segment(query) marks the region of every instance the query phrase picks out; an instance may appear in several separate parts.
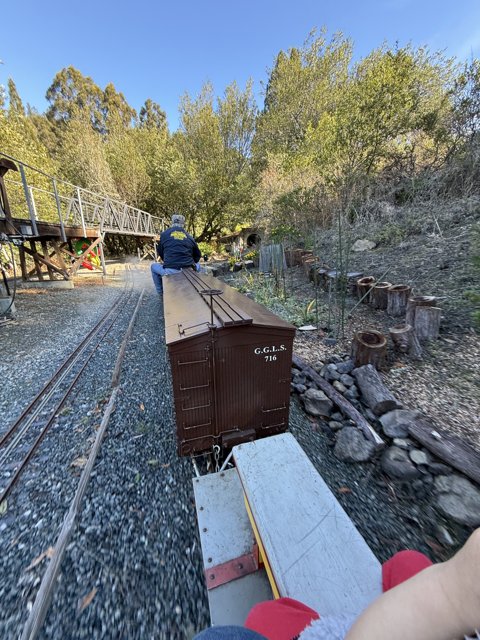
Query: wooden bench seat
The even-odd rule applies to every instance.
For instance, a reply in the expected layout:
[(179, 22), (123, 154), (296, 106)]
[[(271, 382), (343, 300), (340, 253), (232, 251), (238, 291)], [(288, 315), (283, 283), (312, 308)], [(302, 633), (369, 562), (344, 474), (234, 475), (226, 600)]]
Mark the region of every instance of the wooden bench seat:
[(257, 540), (269, 574), (273, 592), (276, 596), (296, 598), (324, 615), (348, 613), (358, 614), (381, 593), (381, 565), (291, 433), (286, 433), (233, 447), (233, 454)]

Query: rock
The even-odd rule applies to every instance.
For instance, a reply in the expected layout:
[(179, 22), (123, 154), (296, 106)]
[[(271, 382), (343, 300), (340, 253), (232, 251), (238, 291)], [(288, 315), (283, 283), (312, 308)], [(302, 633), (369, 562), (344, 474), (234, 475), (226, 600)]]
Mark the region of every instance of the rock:
[(338, 433), (334, 451), (335, 456), (339, 459), (348, 462), (364, 462), (370, 460), (375, 451), (375, 447), (373, 443), (365, 438), (359, 429), (354, 427), (345, 427)]
[(347, 389), (339, 380), (335, 380), (333, 383), (333, 386), (339, 393), (344, 394), (347, 390)]
[[(354, 383), (354, 378), (349, 375), (344, 373), (340, 375), (340, 381), (343, 385), (347, 387), (351, 387)], [(337, 366), (337, 370), (340, 374), (338, 367), (338, 364)]]
[(337, 365), (342, 363), (343, 362), (342, 357), (337, 354), (332, 354), (328, 359), (328, 363)]
[(356, 386), (353, 386), (346, 390), (344, 397), (350, 401), (356, 400), (359, 398), (359, 394), (358, 390)]
[(324, 337), (323, 342), (326, 346), (334, 346), (337, 344), (337, 340), (333, 338), (325, 338)]
[(306, 383), (306, 378), (305, 374), (301, 373), (297, 373), (293, 378), (293, 383), (296, 384), (301, 384), (305, 385)]
[(452, 537), (449, 531), (445, 527), (441, 525), (437, 525), (435, 529), (435, 536), (440, 543), (446, 546), (454, 546), (455, 542)]
[(381, 466), (385, 473), (392, 478), (400, 480), (413, 480), (419, 478), (420, 472), (411, 461), (406, 451), (395, 446), (391, 446), (384, 451), (381, 458)]
[(342, 422), (343, 418), (343, 414), (340, 412), (338, 411), (331, 414), (331, 418), (333, 421)]
[(375, 248), (377, 244), (373, 241), (366, 239), (359, 239), (353, 244), (352, 249), (352, 250), (356, 252), (360, 252), (370, 250)]
[(379, 418), (381, 424), (385, 435), (394, 438), (404, 438), (409, 435), (408, 428), (408, 424), (416, 419), (420, 414), (419, 412), (414, 410), (396, 409), (385, 414)]
[(254, 268), (254, 264), (253, 260), (247, 260), (243, 262), (246, 269), (252, 269)]
[(448, 475), (452, 473), (452, 468), (447, 465), (443, 463), (435, 462), (430, 462), (428, 465), (429, 471), (434, 475)]
[(331, 430), (335, 432), (336, 432), (343, 428), (343, 426), (344, 426), (342, 422), (340, 422), (332, 420), (328, 424)]
[(291, 383), (291, 387), (296, 393), (301, 394), (305, 393), (307, 389), (306, 385), (300, 384)]
[(313, 365), (313, 369), (318, 373), (320, 373), (321, 369), (323, 368), (324, 364), (322, 361), (318, 361)]
[(347, 361), (341, 362), (337, 364), (337, 371), (341, 374), (348, 374), (355, 368), (352, 360), (348, 359)]
[(437, 500), (437, 506), (441, 513), (446, 516), (461, 524), (469, 526), (480, 526), (480, 490), (471, 482), (465, 477), (456, 474), (452, 474), (447, 476), (436, 476), (434, 484), (438, 493)]
[(413, 445), (413, 441), (407, 438), (394, 438), (393, 441), (393, 445), (399, 447), (400, 449), (409, 450)]
[(325, 374), (324, 376), (327, 381), (335, 381), (340, 379), (340, 375), (337, 370), (336, 365), (332, 363), (333, 364), (328, 364), (325, 369)]
[(303, 397), (305, 409), (310, 415), (317, 416), (330, 416), (333, 407), (333, 403), (329, 399), (322, 391), (314, 389), (309, 389), (304, 393)]
[(409, 451), (409, 456), (412, 461), (413, 462), (417, 465), (427, 465), (430, 459), (427, 453), (418, 449), (413, 449)]

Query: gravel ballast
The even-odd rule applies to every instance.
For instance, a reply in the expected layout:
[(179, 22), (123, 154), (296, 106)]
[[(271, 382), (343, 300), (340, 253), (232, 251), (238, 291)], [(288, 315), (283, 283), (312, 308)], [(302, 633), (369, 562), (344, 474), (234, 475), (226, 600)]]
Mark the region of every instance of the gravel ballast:
[[(191, 461), (177, 457), (170, 377), (165, 347), (162, 301), (153, 289), (149, 273), (135, 273), (136, 296), (144, 286), (146, 290), (122, 367), (120, 395), (93, 471), (75, 531), (68, 547), (46, 621), (39, 637), (51, 639), (70, 638), (187, 639), (210, 624), (193, 499)], [(0, 517), (0, 540), (5, 551), (0, 566), (2, 611), (0, 615), (0, 638), (17, 638), (36, 594), (48, 559), (39, 557), (54, 544), (82, 470), (71, 462), (87, 456), (102, 412), (118, 347), (134, 307), (134, 301), (118, 323), (118, 331), (102, 345), (97, 362), (78, 394), (73, 408), (61, 418), (8, 503), (7, 512)], [(439, 560), (454, 551), (433, 541), (439, 520), (426, 499), (397, 495), (381, 473), (368, 465), (351, 465), (334, 458), (332, 432), (319, 421), (309, 420), (296, 400), (292, 402), (290, 429), (380, 560), (385, 560), (402, 547), (416, 548)], [(17, 324), (0, 329), (8, 357), (2, 360), (3, 387), (0, 398), (6, 427), (27, 403), (118, 294), (119, 282), (39, 295), (18, 299), (19, 317)], [(22, 384), (21, 368), (32, 368), (42, 366), (33, 381)], [(14, 355), (20, 342), (28, 347), (29, 361)], [(25, 319), (38, 308), (36, 300), (44, 299), (35, 322)], [(464, 533), (460, 526), (453, 537), (459, 541)], [(85, 315), (78, 319), (79, 304), (85, 307)], [(44, 367), (44, 349), (52, 358)], [(9, 404), (18, 386), (14, 409)]]

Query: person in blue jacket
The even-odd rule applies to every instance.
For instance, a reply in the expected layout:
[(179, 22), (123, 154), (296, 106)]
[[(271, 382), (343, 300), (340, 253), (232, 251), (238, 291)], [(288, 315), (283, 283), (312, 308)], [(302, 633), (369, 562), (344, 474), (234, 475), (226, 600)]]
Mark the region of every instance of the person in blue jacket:
[(198, 272), (200, 269), (199, 261), (201, 257), (201, 252), (194, 238), (184, 229), (185, 221), (185, 217), (179, 214), (172, 215), (171, 227), (163, 231), (157, 244), (157, 253), (163, 263), (154, 262), (151, 266), (152, 276), (156, 290), (159, 294), (163, 294), (162, 277), (168, 275), (180, 272), (184, 268), (195, 268)]

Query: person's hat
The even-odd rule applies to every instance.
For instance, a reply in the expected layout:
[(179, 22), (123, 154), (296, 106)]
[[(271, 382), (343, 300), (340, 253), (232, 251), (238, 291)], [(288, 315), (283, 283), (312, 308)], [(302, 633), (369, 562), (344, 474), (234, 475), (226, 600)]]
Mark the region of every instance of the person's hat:
[(172, 217), (172, 224), (175, 225), (183, 226), (185, 223), (185, 218), (183, 215), (179, 214), (173, 214)]

